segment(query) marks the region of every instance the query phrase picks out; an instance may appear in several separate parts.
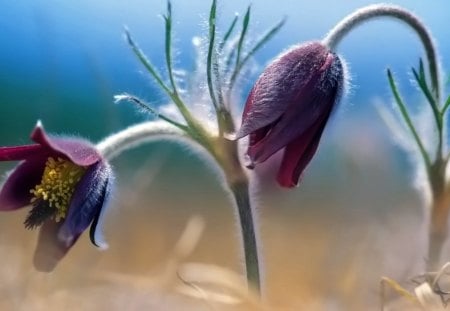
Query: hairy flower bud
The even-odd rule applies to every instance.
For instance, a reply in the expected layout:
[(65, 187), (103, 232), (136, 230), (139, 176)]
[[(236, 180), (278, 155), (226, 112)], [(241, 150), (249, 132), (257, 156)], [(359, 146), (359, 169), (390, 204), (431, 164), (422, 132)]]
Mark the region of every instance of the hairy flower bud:
[(241, 128), (237, 134), (237, 139), (249, 135), (249, 143), (247, 154), (250, 161), (249, 168), (257, 164), (265, 161), (276, 152), (284, 148), (284, 154), (278, 173), (277, 180), (282, 187), (292, 187), (297, 185), (300, 176), (316, 151), (323, 131), (330, 115), (342, 92), (344, 81), (344, 70), (339, 57), (320, 42), (309, 42), (293, 47), (281, 55), (268, 66), (257, 80), (249, 95), (244, 109)]

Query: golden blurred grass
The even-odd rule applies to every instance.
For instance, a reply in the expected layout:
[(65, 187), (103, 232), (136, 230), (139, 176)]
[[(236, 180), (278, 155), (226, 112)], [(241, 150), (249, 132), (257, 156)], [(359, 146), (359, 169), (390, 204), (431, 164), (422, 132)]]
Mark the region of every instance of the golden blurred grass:
[[(137, 172), (119, 170), (118, 183), (105, 229), (110, 248), (104, 252), (98, 252), (90, 243), (85, 233), (53, 273), (45, 274), (34, 271), (31, 263), (37, 232), (25, 230), (22, 225), (26, 212), (3, 213), (0, 219), (0, 253), (2, 260), (0, 271), (0, 310), (247, 310), (251, 309), (250, 304), (230, 305), (187, 296), (179, 292), (176, 287), (182, 283), (174, 273), (170, 283), (163, 277), (174, 247), (191, 215), (201, 215), (207, 225), (196, 248), (184, 261), (213, 264), (238, 273), (242, 272), (239, 236), (230, 204), (214, 178), (201, 171), (195, 176), (185, 175), (199, 163), (187, 163), (188, 169), (173, 168), (170, 163), (149, 162)], [(347, 176), (345, 182), (337, 183), (331, 175), (328, 181), (317, 188), (317, 181), (306, 182), (301, 188), (293, 191), (271, 190), (271, 185), (262, 185), (259, 191), (259, 214), (263, 247), (265, 277), (264, 282), (265, 295), (264, 304), (267, 310), (379, 310), (379, 283), (382, 276), (386, 275), (412, 287), (407, 278), (422, 272), (424, 260), (424, 221), (418, 198), (408, 187), (391, 188), (397, 182), (389, 180), (389, 165), (382, 169), (367, 166), (367, 170)], [(391, 293), (390, 298), (395, 298), (395, 293)]]

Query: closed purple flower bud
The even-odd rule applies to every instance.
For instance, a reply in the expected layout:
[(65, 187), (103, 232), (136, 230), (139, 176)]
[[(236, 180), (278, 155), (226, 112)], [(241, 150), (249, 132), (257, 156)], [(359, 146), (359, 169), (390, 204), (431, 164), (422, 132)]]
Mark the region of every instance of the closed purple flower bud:
[(284, 148), (284, 154), (279, 168), (277, 180), (282, 187), (292, 187), (296, 186), (301, 175), (307, 165), (311, 160), (317, 149), (321, 136), (331, 112), (341, 96), (344, 83), (344, 70), (339, 57), (320, 42), (309, 42), (294, 47), (281, 55), (268, 66), (258, 79), (250, 92), (244, 109), (241, 128), (235, 137), (240, 138), (249, 135), (249, 144), (247, 154), (250, 161), (249, 168), (253, 168), (254, 165), (265, 161), (275, 153)]
[(24, 223), (26, 228), (31, 228), (41, 227), (37, 246), (34, 258), (34, 263), (37, 269), (43, 271), (51, 271), (73, 245), (84, 231), (90, 226), (90, 237), (93, 244), (100, 247), (107, 247), (102, 241), (100, 229), (98, 225), (103, 215), (103, 209), (108, 199), (113, 179), (112, 171), (109, 165), (102, 157), (91, 143), (83, 139), (48, 136), (39, 122), (32, 133), (30, 138), (37, 144), (0, 148), (0, 161), (22, 161), (7, 177), (0, 191), (0, 211), (10, 211), (31, 205), (31, 209)]

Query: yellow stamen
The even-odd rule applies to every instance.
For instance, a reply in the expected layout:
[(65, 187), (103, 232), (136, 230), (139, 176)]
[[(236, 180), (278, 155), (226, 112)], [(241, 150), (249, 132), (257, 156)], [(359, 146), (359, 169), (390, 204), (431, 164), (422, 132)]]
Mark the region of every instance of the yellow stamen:
[(55, 221), (58, 222), (65, 217), (74, 191), (77, 184), (87, 169), (77, 165), (67, 160), (60, 158), (55, 159), (50, 156), (47, 160), (40, 184), (36, 185), (35, 188), (30, 190), (33, 195), (31, 203), (42, 200), (47, 201), (48, 206), (56, 209), (54, 216)]

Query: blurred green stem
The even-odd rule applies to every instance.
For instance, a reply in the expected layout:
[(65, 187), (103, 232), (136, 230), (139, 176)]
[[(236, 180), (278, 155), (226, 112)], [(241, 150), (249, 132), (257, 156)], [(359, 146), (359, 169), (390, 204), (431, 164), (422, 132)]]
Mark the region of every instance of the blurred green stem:
[(340, 21), (327, 35), (322, 42), (332, 50), (335, 50), (340, 41), (352, 30), (359, 25), (369, 20), (381, 17), (390, 17), (403, 22), (412, 28), (419, 37), (424, 47), (428, 63), (431, 82), (431, 88), (428, 88), (422, 62), (420, 64), (419, 72), (413, 69), (413, 73), (420, 87), (428, 101), (435, 117), (438, 138), (435, 159), (430, 157), (423, 144), (396, 87), (395, 82), (390, 71), (388, 69), (388, 79), (397, 104), (404, 119), (417, 144), (424, 162), (432, 194), (432, 200), (430, 213), (428, 261), (427, 266), (428, 271), (435, 271), (440, 263), (441, 252), (448, 234), (448, 218), (450, 210), (450, 192), (446, 184), (445, 174), (448, 158), (444, 156), (445, 119), (445, 113), (450, 103), (450, 98), (441, 109), (440, 102), (441, 94), (439, 64), (437, 51), (431, 35), (426, 26), (421, 22), (419, 18), (407, 10), (400, 7), (388, 4), (376, 4), (364, 7), (355, 11)]
[(446, 162), (444, 161), (436, 161), (433, 166), (430, 175), (432, 198), (431, 214), (430, 218), (429, 237), (428, 255), (427, 266), (427, 271), (438, 271), (442, 262), (440, 262), (442, 249), (447, 239), (448, 231), (448, 218), (450, 210), (450, 194), (446, 186), (445, 174)]

